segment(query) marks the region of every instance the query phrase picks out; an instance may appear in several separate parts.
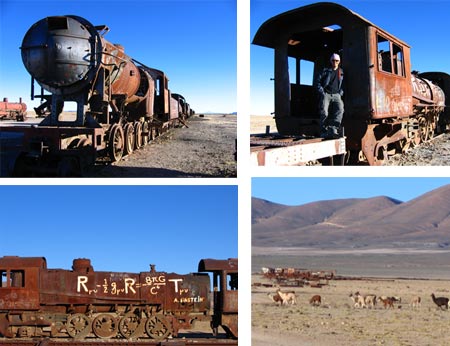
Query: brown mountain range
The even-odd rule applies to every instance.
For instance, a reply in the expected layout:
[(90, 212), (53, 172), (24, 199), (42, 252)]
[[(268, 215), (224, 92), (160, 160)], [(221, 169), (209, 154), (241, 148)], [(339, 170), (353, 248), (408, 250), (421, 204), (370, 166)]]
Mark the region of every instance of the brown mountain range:
[(407, 202), (403, 202), (384, 196), (362, 199), (341, 199), (325, 201), (319, 201), (297, 206), (287, 206), (252, 197), (252, 245), (260, 247), (310, 247), (333, 248), (388, 247), (410, 247), (443, 248), (450, 247), (450, 185), (445, 185)]

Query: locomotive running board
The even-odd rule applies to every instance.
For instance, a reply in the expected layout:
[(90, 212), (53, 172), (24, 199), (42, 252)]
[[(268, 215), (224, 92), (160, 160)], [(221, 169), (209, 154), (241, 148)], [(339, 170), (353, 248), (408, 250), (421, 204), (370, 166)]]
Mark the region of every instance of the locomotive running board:
[(252, 137), (250, 142), (251, 144), (251, 155), (250, 157), (252, 166), (297, 166), (306, 165), (313, 161), (326, 158), (332, 158), (337, 155), (342, 155), (346, 153), (345, 137), (327, 140), (319, 139), (306, 139), (295, 141), (294, 139), (288, 140), (267, 139), (255, 137)]

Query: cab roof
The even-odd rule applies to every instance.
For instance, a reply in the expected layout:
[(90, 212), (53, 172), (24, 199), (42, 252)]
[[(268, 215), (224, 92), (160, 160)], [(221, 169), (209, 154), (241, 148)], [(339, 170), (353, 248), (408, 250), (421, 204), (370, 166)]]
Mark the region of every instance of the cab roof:
[(369, 26), (374, 27), (388, 36), (409, 47), (409, 45), (375, 25), (360, 15), (341, 5), (330, 2), (319, 2), (294, 9), (275, 16), (269, 19), (262, 24), (255, 35), (253, 40), (253, 44), (263, 46), (270, 48), (276, 48), (281, 39), (287, 35), (306, 31), (310, 31), (320, 26), (324, 28), (334, 25), (338, 25), (343, 28), (352, 25), (357, 24), (368, 27)]

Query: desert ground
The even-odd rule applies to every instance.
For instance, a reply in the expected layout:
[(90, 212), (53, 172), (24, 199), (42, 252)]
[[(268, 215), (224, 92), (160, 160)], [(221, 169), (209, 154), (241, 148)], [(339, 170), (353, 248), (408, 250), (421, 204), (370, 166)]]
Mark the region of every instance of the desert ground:
[(206, 114), (202, 117), (196, 115), (188, 119), (186, 127), (172, 129), (166, 134), (158, 138), (153, 142), (125, 157), (120, 161), (110, 165), (97, 165), (85, 176), (94, 177), (176, 177), (180, 178), (193, 177), (237, 177), (237, 163), (235, 159), (236, 147), (236, 141), (237, 115)]
[[(439, 346), (450, 345), (450, 310), (440, 310), (432, 301), (431, 294), (433, 293), (438, 297), (450, 297), (450, 272), (448, 268), (448, 253), (421, 253), (399, 254), (376, 252), (366, 256), (360, 253), (335, 253), (328, 256), (318, 253), (305, 256), (278, 256), (268, 251), (266, 255), (253, 255), (252, 260), (252, 346), (326, 346), (330, 345), (363, 346), (381, 345), (422, 346), (428, 345)], [(268, 295), (276, 293), (277, 285), (263, 276), (255, 268), (263, 264), (269, 267), (289, 267), (330, 270), (337, 270), (337, 275), (346, 276), (353, 273), (352, 279), (342, 280), (330, 280), (327, 285), (317, 289), (309, 286), (299, 287), (281, 287), (281, 291), (294, 291), (297, 298), (297, 305), (280, 306), (273, 302)], [(380, 302), (373, 308), (355, 308), (349, 295), (357, 291), (364, 295), (371, 294), (378, 296), (396, 296), (401, 298), (401, 302), (394, 304), (394, 308), (384, 308)], [(322, 297), (322, 304), (315, 308), (309, 304), (309, 299), (317, 293)], [(421, 307), (413, 308), (409, 303), (414, 296), (421, 296)], [(298, 259), (295, 266), (294, 258)], [(433, 257), (436, 264), (436, 272), (434, 264)]]
[(250, 127), (250, 134), (258, 134), (265, 133), (266, 131), (266, 126), (270, 126), (270, 133), (277, 132), (275, 121), (273, 117), (274, 116), (259, 116), (253, 115), (249, 118), (251, 118)]

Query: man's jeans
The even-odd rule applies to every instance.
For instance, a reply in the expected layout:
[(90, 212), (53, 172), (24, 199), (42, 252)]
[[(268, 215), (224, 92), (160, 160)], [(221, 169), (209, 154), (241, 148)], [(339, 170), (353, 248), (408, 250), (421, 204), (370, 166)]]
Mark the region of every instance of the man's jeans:
[(338, 135), (340, 126), (342, 121), (344, 110), (344, 104), (341, 97), (339, 93), (333, 94), (324, 93), (319, 99), (320, 124), (321, 136), (331, 135)]

